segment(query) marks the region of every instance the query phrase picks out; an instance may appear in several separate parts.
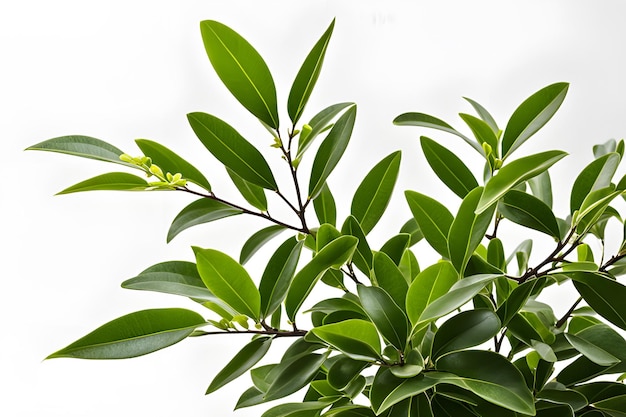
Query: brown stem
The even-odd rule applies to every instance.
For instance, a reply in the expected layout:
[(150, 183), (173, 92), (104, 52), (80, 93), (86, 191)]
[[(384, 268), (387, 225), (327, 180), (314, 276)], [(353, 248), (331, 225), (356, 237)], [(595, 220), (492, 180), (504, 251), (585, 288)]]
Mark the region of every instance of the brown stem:
[(555, 326), (557, 329), (563, 326), (567, 321), (573, 312), (579, 304), (583, 299), (584, 298), (580, 297), (577, 300), (565, 314), (556, 322)]
[(253, 334), (268, 335), (272, 335), (276, 337), (302, 337), (306, 335), (308, 331), (301, 330), (297, 330), (292, 331), (272, 330), (249, 330), (219, 331), (205, 332), (197, 336), (217, 335), (230, 334)]

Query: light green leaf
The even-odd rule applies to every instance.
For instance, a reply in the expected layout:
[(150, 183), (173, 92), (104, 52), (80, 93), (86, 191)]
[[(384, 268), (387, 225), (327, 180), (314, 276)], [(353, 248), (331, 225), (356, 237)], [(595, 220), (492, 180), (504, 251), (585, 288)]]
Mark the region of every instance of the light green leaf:
[(271, 345), (273, 337), (263, 336), (258, 338), (254, 339), (241, 349), (233, 358), (214, 378), (207, 389), (206, 394), (212, 393), (243, 374), (247, 371), (265, 356)]
[(184, 159), (166, 147), (156, 142), (145, 139), (137, 139), (135, 142), (144, 154), (151, 158), (152, 162), (160, 167), (165, 173), (169, 172), (173, 175), (180, 172), (184, 178), (196, 184), (210, 192), (212, 187), (209, 182), (201, 172)]
[(587, 272), (575, 272), (569, 274), (577, 290), (587, 303), (599, 314), (606, 319), (620, 328), (626, 330), (626, 304), (622, 301), (626, 299), (626, 287), (614, 280), (610, 279), (599, 273)]
[(311, 331), (317, 337), (354, 360), (367, 361), (374, 361), (380, 359), (381, 348), (379, 335), (374, 324), (368, 321), (356, 319), (350, 319), (339, 322), (325, 325), (313, 328)]
[(477, 209), (477, 213), (481, 213), (489, 208), (501, 198), (510, 190), (517, 185), (545, 171), (558, 161), (564, 157), (567, 153), (560, 151), (549, 151), (520, 158), (505, 165), (498, 171), (498, 174), (491, 178), (485, 187)]
[(613, 152), (616, 152), (617, 146), (617, 142), (613, 139), (609, 139), (608, 141), (602, 144), (597, 144), (592, 147), (593, 154), (596, 159)]
[(379, 287), (368, 287), (358, 284), (357, 289), (363, 308), (374, 324), (380, 333), (385, 339), (399, 350), (404, 350), (407, 343), (408, 331), (408, 320), (402, 309), (398, 306), (387, 292), (383, 289)]
[(582, 236), (589, 232), (591, 229), (603, 215), (608, 208), (610, 203), (617, 197), (622, 194), (624, 190), (616, 190), (613, 184), (609, 185), (611, 186), (590, 192), (583, 202), (579, 211), (575, 212), (572, 218), (572, 225), (576, 228), (576, 232)]
[(621, 159), (619, 154), (615, 153), (609, 153), (595, 160), (583, 169), (576, 179), (573, 185), (570, 198), (570, 213), (573, 214), (576, 210), (580, 209), (583, 202), (588, 195), (593, 191), (601, 189), (609, 186), (619, 164)]
[(314, 159), (309, 184), (308, 199), (314, 199), (320, 193), (328, 177), (334, 169), (340, 160), (347, 146), (351, 136), (355, 121), (356, 115), (356, 106), (352, 106), (340, 117), (330, 131), (328, 135), (322, 143)]
[(275, 129), (279, 128), (279, 121), (277, 108), (275, 84), (266, 63), (256, 50), (242, 37), (232, 29), (216, 21), (207, 20), (200, 23), (203, 41), (208, 56), (214, 69), (224, 84), (238, 101), (255, 116), (266, 124)]
[(358, 240), (357, 248), (352, 258), (352, 261), (360, 271), (369, 277), (373, 264), (373, 255), (364, 233), (357, 219), (353, 216), (348, 216), (342, 226), (341, 233), (345, 235), (350, 235), (356, 237)]
[(118, 359), (135, 357), (147, 354), (164, 348), (174, 344), (184, 339), (192, 333), (195, 328), (205, 325), (206, 322), (202, 316), (190, 310), (175, 308), (167, 309), (154, 309), (135, 312), (118, 318), (105, 324), (66, 347), (50, 355), (47, 359), (63, 357), (86, 359)]
[(317, 231), (316, 237), (316, 247), (315, 251), (318, 252), (324, 248), (328, 244), (334, 240), (341, 236), (341, 232), (339, 231), (333, 226), (329, 224), (322, 224)]
[(502, 214), (505, 218), (523, 226), (548, 234), (558, 240), (560, 239), (560, 230), (556, 219), (551, 209), (541, 200), (527, 193), (513, 189), (506, 193), (502, 199), (498, 202), (498, 212)]
[(240, 258), (240, 262), (243, 266), (262, 246), (287, 229), (280, 225), (274, 225), (260, 230), (252, 235), (244, 244), (241, 250)]
[(427, 306), (448, 292), (459, 279), (459, 275), (450, 262), (444, 261), (435, 264), (427, 268), (418, 274), (410, 286), (406, 295), (406, 307), (407, 315), (414, 327), (423, 320), (421, 318)]
[(463, 198), (472, 190), (478, 186), (477, 181), (467, 166), (451, 151), (423, 135), (420, 139), (423, 152), (430, 166), (442, 182), (459, 197)]
[[(406, 249), (402, 257), (398, 268), (404, 276), (406, 281), (410, 284), (420, 271), (419, 263), (414, 253), (410, 249)], [(400, 303), (401, 307), (404, 303)]]
[(405, 191), (405, 196), (412, 213), (419, 226), (422, 233), (430, 245), (445, 258), (449, 257), (448, 246), (448, 234), (454, 218), (445, 206), (433, 199), (429, 197), (414, 191)]
[(298, 121), (301, 115), (313, 89), (320, 73), (327, 48), (333, 31), (335, 21), (334, 18), (329, 27), (315, 45), (306, 58), (299, 71), (294, 81), (289, 94), (288, 103), (288, 114), (294, 126)]
[(406, 222), (403, 225), (400, 230), (400, 233), (408, 233), (411, 237), (410, 241), (409, 246), (413, 246), (425, 237), (424, 236), (415, 218), (411, 218)]
[(232, 127), (220, 119), (206, 113), (196, 112), (187, 115), (190, 125), (199, 139), (215, 158), (242, 178), (261, 187), (275, 191), (278, 187), (269, 166), (261, 153)]
[(436, 359), (445, 354), (451, 352), (461, 350), (478, 345), (492, 338), (499, 332), (501, 325), (500, 318), (493, 312), (485, 309), (472, 310), (464, 311), (443, 322), (435, 334), (432, 349), (432, 357)]
[(603, 349), (597, 346), (591, 342), (581, 337), (574, 334), (565, 333), (565, 336), (570, 344), (577, 350), (590, 360), (595, 363), (602, 366), (611, 366), (620, 362), (620, 360)]
[(460, 113), (459, 115), (472, 131), (478, 142), (482, 145), (485, 143), (491, 147), (495, 157), (499, 159), (498, 138), (498, 131), (493, 129), (487, 122), (468, 114)]
[(141, 191), (146, 190), (150, 185), (143, 179), (134, 175), (122, 172), (113, 172), (100, 175), (76, 184), (57, 193), (59, 195), (78, 192), (102, 190), (107, 191)]
[[(493, 132), (497, 134), (499, 132), (499, 128), (495, 120), (491, 114), (481, 105), (475, 101), (466, 97), (462, 97), (469, 102), (476, 111), (482, 120), (491, 128)], [(495, 151), (498, 148), (492, 146)]]
[(316, 215), (320, 224), (328, 223), (334, 226), (336, 225), (336, 207), (334, 198), (327, 183), (325, 183), (322, 189), (317, 197), (313, 200), (313, 204)]
[(392, 373), (396, 376), (400, 378), (411, 378), (416, 376), (421, 373), (425, 366), (424, 359), (421, 354), (419, 348), (414, 348), (408, 352), (405, 357), (404, 363), (400, 366), (392, 366), (390, 369)]
[(345, 102), (332, 105), (324, 109), (314, 116), (309, 123), (311, 130), (307, 133), (303, 130), (299, 136), (297, 153), (293, 163), (297, 166), (305, 151), (309, 148), (313, 141), (317, 136), (331, 127), (330, 121), (347, 107), (355, 105), (350, 102)]
[(439, 382), (436, 379), (427, 377), (423, 374), (412, 378), (399, 378), (393, 375), (389, 369), (381, 367), (374, 378), (370, 392), (370, 399), (374, 412), (379, 415), (386, 410), (404, 400), (419, 394), (435, 386)]
[(359, 222), (366, 236), (378, 222), (385, 211), (389, 202), (395, 185), (399, 170), (401, 158), (401, 152), (397, 151), (384, 158), (372, 168), (360, 184), (356, 191), (352, 200), (351, 209), (351, 213)]
[(266, 194), (263, 188), (244, 179), (227, 167), (227, 172), (234, 184), (246, 201), (254, 207), (264, 212), (268, 210)]
[(508, 122), (502, 140), (502, 152), (503, 158), (506, 158), (549, 121), (556, 112), (565, 98), (569, 85), (568, 83), (555, 83), (544, 88), (536, 92), (523, 102), (514, 112)]
[(552, 186), (549, 171), (544, 171), (544, 172), (532, 178), (527, 181), (531, 189), (532, 194), (544, 203), (551, 209), (552, 209), (553, 198), (552, 193)]
[(168, 231), (167, 238), (168, 243), (177, 235), (184, 230), (197, 225), (206, 223), (242, 213), (242, 210), (230, 206), (218, 201), (206, 198), (202, 198), (193, 202), (183, 209), (174, 219)]
[(246, 270), (236, 261), (224, 253), (211, 249), (202, 249), (197, 247), (193, 247), (196, 258), (198, 271), (204, 283), (210, 291), (238, 312), (247, 316), (258, 322), (260, 315), (260, 294)]

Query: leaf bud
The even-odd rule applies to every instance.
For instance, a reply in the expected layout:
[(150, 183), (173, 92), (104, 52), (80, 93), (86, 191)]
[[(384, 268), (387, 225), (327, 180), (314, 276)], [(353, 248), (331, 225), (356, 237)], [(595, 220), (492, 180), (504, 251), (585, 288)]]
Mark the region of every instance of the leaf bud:
[(162, 170), (161, 169), (161, 168), (154, 164), (152, 165), (151, 165), (149, 169), (151, 173), (161, 179), (164, 179), (164, 175)]
[(488, 157), (493, 152), (493, 148), (486, 142), (483, 142), (482, 145), (483, 151), (484, 151), (486, 156)]
[(129, 155), (125, 153), (124, 153), (120, 155), (119, 158), (121, 161), (129, 163), (135, 163), (133, 158)]
[(494, 169), (496, 169), (496, 170), (501, 168), (502, 166), (502, 160), (500, 159), (495, 159)]
[(312, 131), (312, 127), (308, 124), (304, 124), (302, 127), (300, 134), (300, 141), (304, 141), (309, 136)]

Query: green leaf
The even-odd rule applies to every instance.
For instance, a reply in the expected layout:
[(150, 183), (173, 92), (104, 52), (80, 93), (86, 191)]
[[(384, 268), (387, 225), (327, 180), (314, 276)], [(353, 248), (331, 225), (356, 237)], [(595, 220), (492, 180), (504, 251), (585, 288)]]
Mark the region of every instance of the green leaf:
[(508, 122), (502, 140), (502, 151), (503, 159), (507, 157), (549, 121), (556, 112), (565, 98), (569, 85), (568, 83), (555, 83), (544, 88), (536, 92), (522, 103), (514, 112)]
[(218, 201), (206, 198), (202, 198), (193, 202), (184, 208), (174, 219), (168, 231), (167, 238), (168, 243), (177, 235), (184, 230), (197, 225), (206, 223), (242, 213), (242, 210), (228, 205)]
[(594, 408), (601, 410), (607, 413), (613, 417), (626, 417), (626, 395), (621, 395), (614, 397), (599, 401), (593, 404)]
[(572, 225), (576, 227), (576, 232), (580, 235), (585, 235), (598, 221), (603, 215), (613, 200), (624, 192), (621, 190), (615, 190), (614, 184), (607, 187), (590, 192), (583, 202), (579, 211), (575, 212), (572, 218)]
[(397, 151), (384, 158), (372, 168), (360, 184), (356, 191), (352, 200), (351, 209), (351, 213), (359, 222), (366, 236), (371, 231), (378, 222), (385, 211), (389, 202), (395, 185), (399, 170), (401, 158), (401, 152)]
[(271, 408), (262, 414), (261, 417), (317, 417), (322, 409), (330, 405), (328, 402), (320, 401), (307, 401), (305, 402), (281, 404)]
[(463, 198), (472, 190), (478, 186), (477, 181), (467, 166), (451, 151), (423, 135), (420, 139), (422, 148), (425, 156), (430, 166), (443, 183), (459, 197)]
[(620, 360), (603, 349), (597, 346), (591, 342), (581, 337), (574, 334), (565, 333), (565, 336), (570, 344), (577, 350), (590, 360), (595, 363), (602, 366), (611, 366), (620, 362)]
[(261, 310), (263, 318), (271, 316), (280, 306), (286, 295), (295, 272), (303, 245), (302, 241), (298, 242), (295, 237), (290, 237), (275, 252), (270, 259), (265, 269), (259, 286), (259, 290), (261, 297)]
[(381, 347), (378, 333), (374, 324), (368, 321), (356, 319), (351, 319), (314, 328), (310, 331), (317, 337), (354, 360), (367, 361), (374, 361), (380, 358)]
[(408, 288), (408, 280), (403, 276), (402, 272), (392, 259), (385, 252), (378, 252), (374, 254), (373, 263), (373, 268), (376, 279), (376, 283), (388, 293), (398, 306), (402, 308), (405, 307)]
[(335, 21), (334, 18), (329, 27), (315, 45), (306, 58), (299, 71), (290, 90), (288, 101), (288, 114), (294, 126), (297, 123), (301, 115), (319, 76), (327, 48), (333, 31)]
[(360, 375), (361, 371), (369, 365), (368, 362), (358, 361), (346, 356), (341, 355), (338, 360), (335, 361), (329, 369), (327, 375), (327, 380), (332, 387), (338, 390), (344, 390), (356, 377)]
[(573, 185), (570, 198), (570, 213), (573, 214), (576, 210), (580, 209), (583, 202), (588, 195), (593, 191), (601, 189), (609, 186), (619, 164), (621, 159), (618, 153), (609, 153), (595, 160), (583, 169), (576, 179)]
[(606, 319), (620, 328), (626, 330), (626, 304), (622, 301), (626, 299), (626, 287), (623, 285), (598, 273), (586, 272), (575, 272), (569, 274), (577, 290), (586, 302), (599, 314)]
[(482, 240), (491, 222), (495, 209), (495, 205), (475, 215), (476, 209), (483, 191), (482, 187), (477, 187), (470, 192), (463, 200), (456, 217), (450, 227), (448, 235), (448, 249), (450, 256), (450, 260), (461, 276), (470, 257), (474, 252)]
[(409, 113), (405, 113), (395, 118), (393, 122), (394, 124), (402, 126), (414, 126), (431, 128), (447, 132), (458, 136), (471, 146), (482, 155), (483, 151), (482, 147), (475, 141), (462, 134), (445, 122), (435, 117), (421, 113), (411, 112)]
[(190, 310), (175, 308), (167, 309), (152, 309), (135, 312), (118, 318), (105, 324), (66, 347), (50, 355), (46, 359), (64, 357), (86, 359), (118, 359), (135, 357), (147, 354), (164, 348), (174, 344), (184, 339), (192, 333), (195, 328), (206, 324), (204, 318), (198, 314)]
[(318, 252), (331, 242), (341, 236), (341, 232), (339, 231), (333, 226), (329, 224), (322, 224), (317, 231), (316, 237), (316, 252)]
[(407, 343), (408, 331), (408, 320), (402, 309), (398, 306), (387, 292), (383, 289), (379, 287), (368, 287), (358, 284), (357, 289), (363, 308), (383, 337), (399, 350), (404, 350)]
[(535, 290), (536, 288), (540, 288), (545, 282), (546, 278), (540, 278), (538, 279), (530, 280), (514, 288), (503, 303), (499, 307), (496, 312), (503, 326), (507, 325), (513, 316), (515, 316), (526, 303), (528, 299)]
[(261, 153), (232, 127), (216, 117), (205, 113), (195, 112), (187, 115), (190, 125), (199, 139), (214, 157), (245, 180), (261, 187), (275, 191), (278, 187), (269, 166)]
[(124, 153), (120, 149), (104, 141), (92, 137), (77, 135), (71, 135), (50, 139), (29, 147), (25, 150), (35, 150), (55, 152), (65, 154), (103, 161), (115, 163), (129, 167), (138, 168), (136, 165), (120, 160), (120, 156)]
[(515, 366), (502, 356), (490, 351), (482, 351), (471, 350), (450, 353), (439, 358), (436, 362), (436, 370), (452, 373), (441, 375), (439, 382), (448, 383), (470, 391), (482, 398), (501, 407), (524, 414), (535, 415), (535, 411), (533, 395), (528, 389), (522, 375)]
[(432, 352), (432, 357), (436, 359), (447, 353), (461, 350), (478, 345), (492, 338), (499, 332), (501, 325), (500, 319), (494, 312), (484, 309), (463, 311), (444, 322), (438, 329), (433, 341)]
[(592, 404), (605, 399), (622, 395), (626, 395), (626, 384), (613, 382), (604, 381), (600, 382), (595, 382), (578, 386), (573, 389), (581, 393), (587, 398), (588, 403)]
[(560, 389), (544, 389), (537, 393), (536, 399), (556, 404), (564, 404), (569, 406), (573, 411), (579, 411), (589, 404), (584, 396), (576, 391), (567, 389), (562, 390)]
[(313, 204), (316, 215), (320, 224), (328, 223), (334, 226), (336, 225), (336, 206), (334, 198), (328, 186), (328, 184), (324, 184), (320, 193), (313, 201)]
[(409, 247), (414, 245), (424, 238), (424, 236), (415, 218), (411, 218), (406, 222), (404, 224), (400, 229), (400, 233), (406, 233), (410, 234), (411, 238), (410, 237)]
[(264, 393), (260, 391), (255, 387), (251, 387), (245, 391), (240, 397), (235, 407), (235, 410), (246, 407), (254, 406), (255, 405), (262, 404), (264, 401), (263, 397)]
[(370, 393), (370, 399), (374, 412), (378, 415), (398, 403), (406, 399), (417, 395), (433, 387), (439, 381), (427, 377), (422, 374), (412, 378), (399, 378), (393, 375), (391, 371), (387, 368), (381, 367), (374, 377)]
[(412, 213), (424, 237), (435, 250), (445, 258), (449, 257), (448, 246), (448, 234), (454, 218), (453, 216), (444, 205), (429, 197), (414, 191), (405, 191), (405, 196)]
[(334, 117), (347, 107), (355, 105), (350, 102), (345, 102), (332, 105), (324, 109), (314, 116), (309, 123), (311, 129), (309, 133), (301, 132), (299, 137), (297, 153), (294, 159), (294, 164), (298, 164), (304, 153), (310, 146), (315, 138), (320, 134), (331, 127), (330, 123)]
[[(480, 117), (493, 131), (496, 135), (499, 131), (499, 128), (495, 120), (489, 112), (481, 105), (475, 101), (466, 97), (462, 97), (469, 102), (476, 111)], [(498, 148), (492, 146), (495, 151)]]
[(279, 121), (277, 108), (275, 84), (266, 63), (256, 50), (242, 37), (232, 29), (216, 21), (207, 20), (200, 23), (203, 41), (208, 56), (215, 71), (224, 84), (237, 100), (256, 117), (274, 129), (278, 129)]
[(210, 291), (238, 312), (247, 316), (258, 322), (260, 315), (260, 294), (246, 270), (242, 266), (229, 256), (216, 250), (210, 249), (203, 249), (196, 247), (192, 247), (195, 253), (198, 271), (203, 281)]
[(489, 208), (501, 198), (510, 190), (517, 185), (545, 171), (558, 161), (564, 157), (567, 153), (560, 151), (548, 151), (520, 158), (505, 165), (498, 171), (498, 174), (491, 178), (485, 187), (477, 209), (477, 213), (481, 213)]
[(493, 237), (489, 242), (487, 249), (487, 259), (488, 263), (496, 268), (501, 271), (504, 271), (506, 268), (506, 263), (503, 245), (501, 240), (497, 237)]
[(403, 233), (390, 237), (380, 248), (380, 252), (387, 254), (393, 261), (398, 266), (400, 262), (405, 250), (408, 249), (410, 241), (410, 234)]
[(332, 128), (327, 136), (320, 146), (314, 160), (309, 182), (308, 199), (314, 199), (320, 193), (328, 177), (334, 169), (340, 160), (347, 146), (351, 136), (355, 121), (356, 115), (356, 106), (352, 106), (340, 117)]
[(433, 265), (420, 272), (409, 287), (406, 297), (406, 307), (407, 315), (414, 327), (420, 322), (424, 311), (429, 304), (448, 292), (453, 285), (459, 280), (459, 275), (450, 262), (444, 261)]
[(421, 354), (419, 348), (415, 348), (411, 350), (406, 355), (404, 362), (401, 366), (393, 366), (390, 368), (392, 373), (396, 376), (402, 378), (411, 378), (416, 376), (421, 373), (425, 366), (424, 359)]
[(246, 201), (254, 207), (264, 212), (268, 210), (266, 194), (263, 188), (244, 179), (227, 167), (227, 172), (234, 184)]
[[(404, 253), (398, 266), (398, 268), (404, 276), (407, 283), (411, 283), (420, 271), (419, 264), (415, 255), (410, 249), (405, 249)], [(398, 305), (402, 306), (403, 302)]]
[(487, 122), (468, 114), (460, 113), (459, 115), (472, 131), (478, 142), (482, 145), (486, 143), (492, 150), (496, 158), (499, 157), (498, 140), (498, 131), (493, 129)]
[(145, 139), (137, 139), (135, 142), (144, 154), (151, 158), (152, 162), (160, 167), (165, 173), (169, 172), (172, 174), (181, 173), (184, 178), (196, 184), (210, 192), (211, 190), (211, 185), (202, 173), (192, 165), (184, 159), (166, 147), (156, 142)]
[(328, 356), (329, 352), (323, 354), (317, 354), (309, 353), (288, 361), (282, 360), (281, 363), (272, 370), (273, 379), (264, 397), (265, 402), (281, 398), (296, 392), (308, 384), (314, 379), (320, 368)]
[(551, 209), (541, 200), (527, 193), (513, 189), (506, 193), (502, 199), (498, 202), (498, 210), (505, 218), (523, 226), (545, 233), (559, 241), (560, 235), (560, 230), (556, 219)]
[(240, 258), (240, 262), (243, 266), (262, 246), (287, 229), (280, 225), (274, 225), (260, 230), (252, 235), (244, 244), (241, 250)]
[(551, 209), (553, 201), (551, 180), (550, 178), (549, 171), (544, 171), (544, 172), (532, 178), (527, 181), (531, 189), (532, 194), (544, 203)]
[(602, 144), (597, 144), (592, 147), (593, 154), (596, 159), (613, 152), (616, 152), (617, 146), (617, 142), (613, 139), (609, 139), (608, 141)]
[(100, 175), (76, 184), (57, 193), (59, 195), (78, 192), (102, 190), (121, 191), (141, 191), (146, 190), (150, 185), (143, 179), (134, 175), (122, 172), (113, 172)]
[(341, 233), (345, 235), (350, 235), (355, 237), (359, 240), (356, 249), (351, 261), (356, 265), (359, 270), (369, 277), (373, 264), (373, 255), (364, 233), (357, 219), (353, 216), (348, 216), (342, 226)]
[(258, 338), (254, 339), (241, 349), (225, 367), (216, 375), (207, 389), (206, 394), (212, 393), (243, 374), (255, 365), (258, 361), (262, 359), (270, 348), (273, 337), (263, 336)]
[(321, 251), (316, 254), (314, 258), (297, 273), (293, 280), (286, 297), (285, 302), (285, 307), (288, 317), (291, 321), (295, 321), (295, 316), (317, 281), (327, 270), (333, 267), (338, 268), (351, 258), (356, 248), (358, 241), (354, 236), (342, 236), (327, 244)]

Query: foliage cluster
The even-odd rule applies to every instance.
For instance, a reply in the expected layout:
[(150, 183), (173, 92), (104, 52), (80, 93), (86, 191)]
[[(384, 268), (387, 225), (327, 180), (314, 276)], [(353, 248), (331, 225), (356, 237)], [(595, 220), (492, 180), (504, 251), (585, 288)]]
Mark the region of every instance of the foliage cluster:
[[(258, 148), (222, 119), (202, 112), (188, 113), (188, 122), (202, 144), (224, 166), (243, 201), (222, 200), (202, 172), (167, 147), (145, 138), (135, 141), (143, 154), (134, 157), (99, 139), (85, 136), (68, 136), (47, 140), (29, 148), (73, 155), (112, 163), (143, 172), (150, 180), (125, 172), (110, 172), (65, 188), (60, 194), (94, 190), (179, 191), (199, 197), (175, 216), (167, 236), (168, 242), (188, 228), (238, 215), (256, 216), (269, 224), (248, 238), (238, 260), (213, 248), (193, 247), (196, 262), (170, 261), (153, 265), (121, 285), (125, 288), (169, 293), (189, 298), (212, 313), (210, 320), (192, 310), (174, 308), (142, 310), (115, 319), (49, 356), (91, 359), (131, 358), (162, 349), (189, 337), (218, 337), (225, 334), (251, 334), (251, 339), (212, 380), (206, 393), (214, 392), (249, 371), (253, 384), (237, 401), (236, 409), (278, 400), (304, 389), (303, 401), (274, 405), (262, 417), (433, 416), (626, 416), (626, 388), (620, 381), (626, 372), (626, 342), (618, 329), (626, 330), (626, 288), (616, 278), (626, 273), (626, 238), (620, 247), (604, 247), (607, 224), (625, 223), (614, 202), (626, 191), (626, 178), (613, 180), (624, 153), (624, 141), (612, 141), (593, 147), (594, 160), (575, 175), (567, 214), (562, 218), (554, 215), (549, 169), (567, 154), (556, 149), (513, 159), (513, 154), (551, 119), (567, 95), (568, 83), (551, 84), (528, 97), (511, 115), (503, 131), (483, 105), (467, 98), (476, 115), (459, 114), (472, 134), (465, 135), (440, 119), (423, 113), (405, 113), (394, 119), (397, 125), (427, 127), (458, 136), (484, 159), (484, 171), (476, 176), (457, 153), (424, 136), (419, 140), (427, 162), (440, 180), (462, 200), (455, 214), (436, 199), (412, 190), (404, 192), (412, 217), (377, 250), (372, 250), (367, 237), (386, 211), (400, 170), (401, 152), (392, 152), (369, 170), (353, 195), (349, 216), (339, 221), (333, 196), (327, 181), (347, 149), (356, 119), (356, 104), (342, 102), (323, 109), (305, 123), (299, 123), (319, 75), (334, 26), (333, 21), (309, 53), (296, 76), (286, 101), (290, 127), (280, 130), (275, 84), (266, 63), (255, 49), (235, 31), (216, 21), (201, 22), (202, 37), (212, 66), (229, 91), (270, 133), (274, 149), (282, 158), (284, 176), (276, 180), (277, 166), (272, 168)], [(525, 239), (509, 254), (497, 232), (503, 221), (546, 234), (554, 247), (536, 264), (529, 263), (533, 242)], [(550, 305), (536, 299), (547, 287), (571, 281), (580, 296), (563, 316), (558, 318)], [(284, 236), (260, 275), (243, 267), (257, 251), (280, 235)], [(423, 238), (442, 257), (438, 262), (423, 268), (412, 248)], [(278, 363), (258, 365), (278, 337), (294, 340)], [(285, 204), (294, 215), (287, 220), (270, 215), (268, 194), (274, 204)], [(333, 288), (336, 296), (314, 302), (308, 297), (318, 284)], [(298, 169), (315, 149), (308, 176)], [(305, 326), (303, 312), (311, 319)]]

